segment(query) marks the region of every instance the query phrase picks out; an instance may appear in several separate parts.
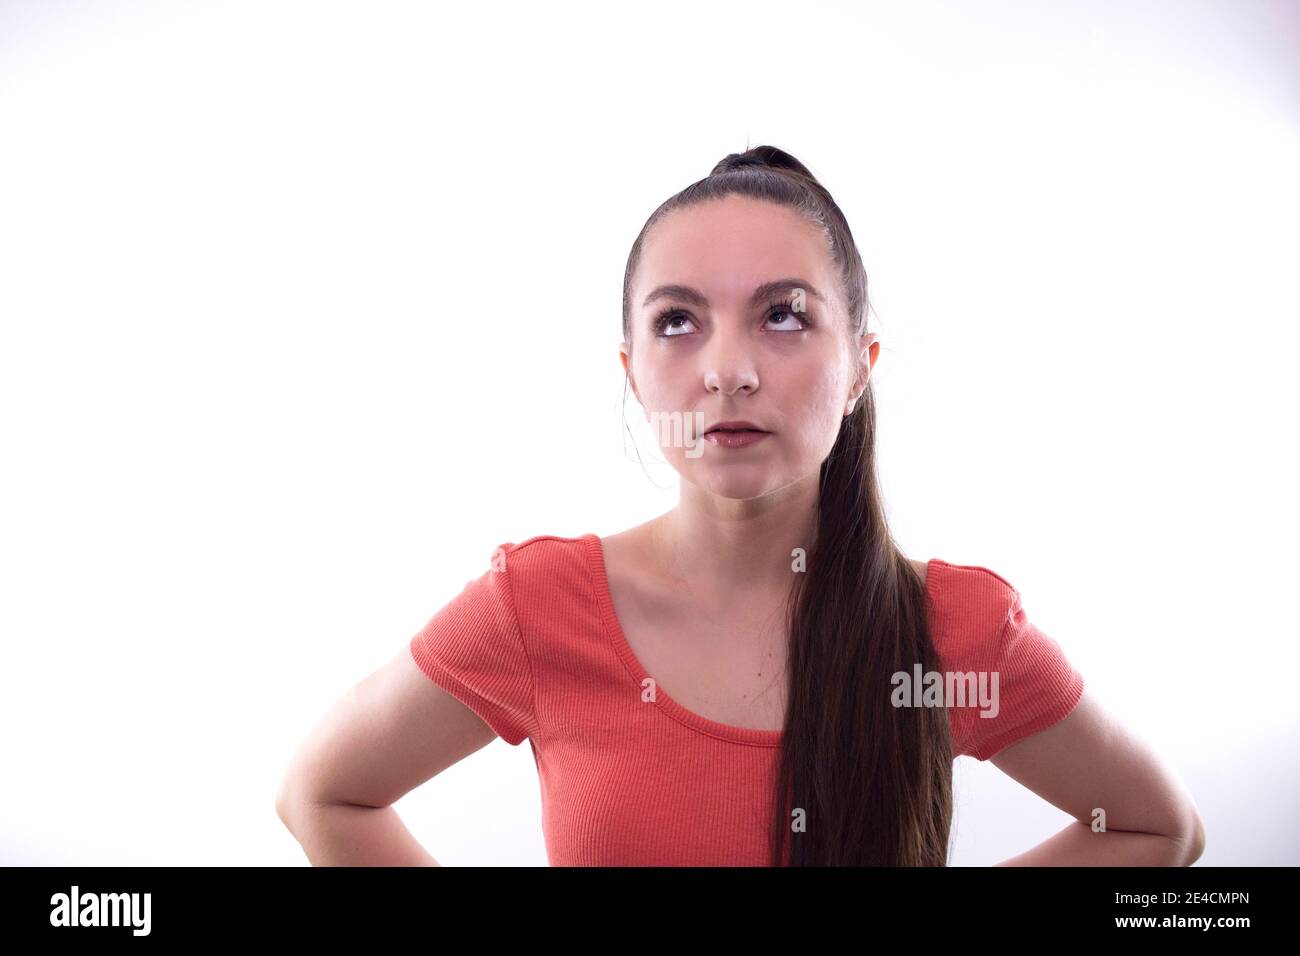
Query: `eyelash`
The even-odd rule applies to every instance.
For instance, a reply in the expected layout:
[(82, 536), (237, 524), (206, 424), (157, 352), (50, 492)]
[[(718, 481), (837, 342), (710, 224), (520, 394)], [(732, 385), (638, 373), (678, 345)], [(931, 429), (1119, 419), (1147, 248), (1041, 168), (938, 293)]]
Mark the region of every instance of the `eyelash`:
[[(798, 312), (793, 309), (793, 299), (785, 299), (769, 303), (767, 307), (767, 318), (771, 318), (773, 312), (784, 312), (804, 323), (804, 328), (798, 331), (804, 331), (812, 327), (812, 323), (806, 312)], [(664, 335), (664, 330), (669, 322), (679, 316), (688, 316), (683, 310), (670, 306), (658, 314), (653, 323), (654, 332), (661, 337), (678, 337)]]

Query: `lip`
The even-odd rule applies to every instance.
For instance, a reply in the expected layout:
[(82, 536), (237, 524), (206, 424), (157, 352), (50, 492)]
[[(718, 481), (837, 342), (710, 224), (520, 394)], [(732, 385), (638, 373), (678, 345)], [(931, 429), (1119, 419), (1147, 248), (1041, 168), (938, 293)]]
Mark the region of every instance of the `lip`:
[(712, 424), (705, 432), (706, 435), (718, 429), (725, 429), (733, 431), (742, 430), (748, 430), (768, 434), (767, 430), (761, 428), (752, 422), (746, 421), (723, 421)]
[(769, 437), (770, 433), (761, 430), (739, 431), (732, 432), (715, 430), (704, 434), (704, 440), (718, 447), (732, 449), (750, 446)]

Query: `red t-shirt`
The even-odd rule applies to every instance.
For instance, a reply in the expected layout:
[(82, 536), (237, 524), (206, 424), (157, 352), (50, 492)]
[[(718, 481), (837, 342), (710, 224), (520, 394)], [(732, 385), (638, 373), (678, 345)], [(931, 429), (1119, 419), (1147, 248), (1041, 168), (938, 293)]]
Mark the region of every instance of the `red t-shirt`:
[[(728, 726), (689, 711), (658, 687), (645, 694), (649, 677), (623, 635), (610, 594), (600, 537), (590, 533), (576, 537), (541, 535), (498, 546), (486, 571), (437, 612), (409, 643), (411, 654), (426, 675), (476, 713), (509, 745), (529, 740), (539, 774), (544, 838), (550, 865), (768, 866), (768, 828), (772, 810), (775, 762), (783, 732)], [(966, 706), (949, 707), (955, 754), (986, 760), (1011, 744), (1059, 721), (1072, 711), (1083, 693), (1083, 679), (1056, 642), (1027, 620), (1018, 591), (997, 574), (983, 567), (951, 564), (936, 558), (928, 562), (926, 588), (932, 600), (931, 631), (944, 673), (982, 675), (983, 685), (966, 684)], [(920, 703), (922, 680), (893, 689)]]

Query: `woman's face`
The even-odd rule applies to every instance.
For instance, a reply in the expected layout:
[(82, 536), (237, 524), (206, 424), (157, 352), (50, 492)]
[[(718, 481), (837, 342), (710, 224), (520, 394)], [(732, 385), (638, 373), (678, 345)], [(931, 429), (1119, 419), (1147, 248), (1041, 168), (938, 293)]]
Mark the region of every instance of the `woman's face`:
[[(856, 337), (850, 327), (823, 232), (793, 211), (780, 205), (733, 195), (669, 213), (648, 232), (631, 296), (631, 366), (627, 341), (621, 347), (623, 365), (666, 458), (684, 479), (721, 497), (744, 499), (762, 496), (815, 474), (833, 446), (849, 401), (859, 398), (879, 349), (874, 333)], [(749, 421), (769, 433), (751, 444), (732, 448), (704, 435), (717, 421)]]

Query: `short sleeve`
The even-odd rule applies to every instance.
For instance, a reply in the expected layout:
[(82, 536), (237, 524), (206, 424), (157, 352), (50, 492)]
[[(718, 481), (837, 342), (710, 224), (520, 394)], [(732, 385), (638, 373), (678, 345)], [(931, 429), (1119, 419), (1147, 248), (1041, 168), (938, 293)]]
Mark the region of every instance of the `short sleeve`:
[(515, 612), (508, 557), (513, 545), (506, 543), (494, 550), (490, 567), (437, 612), (409, 642), (410, 653), (421, 670), (440, 687), (476, 713), (500, 737), (514, 747), (536, 733), (534, 684), (531, 665)]
[(1084, 691), (1084, 679), (1068, 659), (1060, 645), (1028, 618), (1019, 592), (1008, 586), (1002, 594), (1008, 602), (988, 677), (989, 688), (997, 687), (992, 697), (996, 705), (975, 711), (963, 722), (966, 732), (959, 753), (985, 761), (1011, 745), (1059, 722), (1074, 710)]

